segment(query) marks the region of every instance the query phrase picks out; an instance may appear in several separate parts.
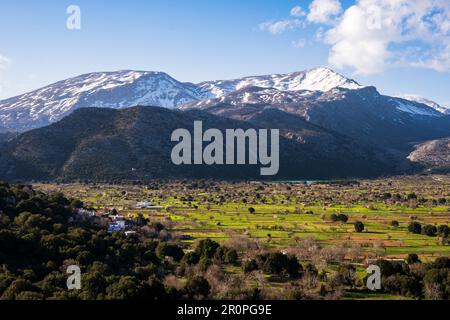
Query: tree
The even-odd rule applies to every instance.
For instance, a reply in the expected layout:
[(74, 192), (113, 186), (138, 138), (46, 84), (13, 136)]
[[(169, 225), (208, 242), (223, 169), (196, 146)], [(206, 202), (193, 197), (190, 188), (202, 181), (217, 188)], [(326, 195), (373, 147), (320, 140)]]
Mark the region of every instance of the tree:
[(157, 278), (153, 276), (152, 276), (144, 283), (143, 287), (143, 291), (141, 297), (144, 300), (161, 300), (165, 298), (166, 296), (166, 291), (163, 283)]
[(389, 261), (385, 260), (378, 260), (376, 263), (377, 266), (380, 267), (382, 276), (385, 278), (386, 278), (395, 274), (398, 273), (399, 270)]
[(445, 269), (441, 269), (435, 268), (437, 269), (433, 269), (427, 270), (423, 279), (425, 288), (425, 295), (427, 299), (434, 300), (444, 300), (448, 298), (447, 296), (450, 291), (450, 286), (445, 284), (449, 275), (449, 271)]
[(395, 228), (397, 228), (401, 225), (400, 224), (398, 221), (392, 220), (394, 221), (391, 221), (390, 225)]
[(8, 288), (4, 291), (2, 296), (1, 297), (2, 300), (15, 300), (20, 293), (28, 291), (35, 291), (35, 289), (33, 285), (30, 281), (22, 279), (18, 279), (14, 281), (13, 281)]
[(210, 239), (204, 239), (206, 240), (201, 240), (198, 244), (195, 251), (200, 257), (205, 257), (209, 259), (213, 258), (216, 252), (220, 246), (218, 243)]
[(106, 290), (107, 296), (105, 297), (109, 300), (131, 300), (136, 299), (139, 295), (139, 288), (138, 283), (136, 278), (129, 276), (123, 276), (118, 279), (118, 281), (114, 281)]
[(249, 260), (245, 261), (244, 266), (243, 264), (243, 269), (245, 273), (249, 273), (258, 270), (259, 267), (257, 261), (254, 259)]
[(160, 243), (156, 249), (156, 254), (159, 259), (164, 260), (166, 256), (167, 257), (172, 257), (175, 261), (179, 262), (184, 257), (184, 253), (182, 249), (176, 245), (165, 243)]
[(421, 234), (422, 232), (422, 225), (420, 223), (416, 222), (412, 222), (408, 227), (408, 231), (411, 233), (416, 234)]
[(339, 214), (338, 217), (338, 221), (339, 221), (343, 223), (347, 223), (349, 219), (347, 215), (343, 214)]
[(407, 199), (410, 200), (416, 200), (418, 198), (416, 194), (414, 193), (410, 193), (409, 195), (408, 193)]
[(223, 261), (228, 264), (232, 265), (236, 265), (238, 262), (238, 254), (236, 250), (231, 248), (231, 249), (226, 250)]
[(182, 262), (183, 262), (189, 265), (193, 265), (198, 264), (200, 259), (199, 255), (195, 252), (189, 252), (183, 257)]
[(287, 257), (283, 254), (279, 252), (274, 252), (276, 253), (270, 253), (266, 258), (264, 264), (264, 271), (269, 274), (281, 274), (286, 265)]
[(40, 293), (29, 291), (25, 291), (20, 293), (16, 296), (16, 300), (21, 301), (39, 301), (44, 299), (44, 296)]
[(107, 287), (107, 282), (103, 274), (99, 272), (90, 272), (92, 273), (82, 274), (82, 281), (83, 297), (88, 300), (96, 300), (99, 294), (103, 293)]
[(446, 225), (440, 225), (437, 230), (437, 232), (438, 236), (446, 238), (449, 237), (450, 233), (450, 227)]
[(365, 228), (365, 226), (362, 222), (358, 221), (356, 221), (354, 227), (355, 227), (355, 231), (359, 233), (363, 232)]
[(286, 273), (292, 278), (297, 278), (300, 276), (300, 272), (303, 271), (303, 267), (302, 266), (299, 262), (297, 258), (294, 256), (288, 256), (287, 259), (285, 269)]
[(187, 295), (190, 299), (204, 299), (208, 298), (209, 295), (211, 290), (211, 286), (210, 285), (206, 279), (200, 276), (195, 276), (195, 277), (188, 279), (184, 289)]
[(84, 207), (84, 203), (80, 200), (76, 199), (71, 202), (71, 207), (76, 209), (80, 209)]
[(251, 206), (248, 210), (250, 214), (255, 214), (256, 212), (256, 210), (252, 207)]
[(399, 295), (416, 297), (420, 296), (422, 291), (422, 287), (420, 283), (413, 277), (406, 275), (395, 274), (388, 277), (383, 280), (383, 287), (385, 291), (395, 294), (399, 294)]
[(284, 273), (288, 275), (292, 278), (297, 278), (302, 270), (302, 267), (295, 256), (290, 256), (283, 254), (279, 252), (269, 253), (265, 258), (264, 266), (264, 271), (269, 274), (275, 274), (280, 275)]
[(422, 232), (421, 233), (430, 237), (435, 237), (438, 231), (436, 227), (432, 225), (427, 225), (422, 228)]
[(416, 254), (409, 254), (407, 259), (407, 263), (411, 265), (412, 264), (420, 263), (421, 262), (418, 255)]
[(440, 257), (436, 259), (434, 263), (434, 267), (437, 269), (450, 269), (450, 258), (446, 257)]
[(343, 285), (344, 286), (348, 286), (352, 288), (356, 286), (358, 278), (357, 278), (356, 274), (356, 270), (354, 266), (350, 265), (344, 265), (340, 266), (338, 271), (335, 275), (333, 281), (333, 283), (337, 286)]

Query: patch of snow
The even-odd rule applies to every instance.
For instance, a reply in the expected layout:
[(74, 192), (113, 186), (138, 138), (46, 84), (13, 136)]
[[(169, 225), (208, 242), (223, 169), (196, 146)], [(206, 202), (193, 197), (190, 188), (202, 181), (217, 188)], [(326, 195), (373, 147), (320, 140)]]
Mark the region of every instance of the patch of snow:
[(443, 114), (450, 115), (450, 108), (441, 105), (431, 100), (422, 97), (418, 95), (403, 95), (398, 97), (400, 98), (414, 102), (420, 103), (428, 106), (434, 109)]
[(249, 77), (239, 79), (224, 81), (213, 81), (200, 83), (199, 86), (205, 91), (212, 93), (215, 97), (219, 98), (229, 93), (237, 91), (246, 88), (252, 87), (271, 88), (283, 91), (317, 91), (326, 92), (336, 88), (353, 89), (351, 90), (365, 88), (355, 81), (346, 78), (328, 68), (317, 68), (307, 71), (281, 75), (276, 74), (272, 75)]
[(418, 104), (408, 103), (408, 101), (404, 100), (396, 100), (397, 105), (397, 110), (408, 113), (414, 115), (440, 117), (438, 116), (442, 116), (442, 114), (431, 108), (427, 106)]

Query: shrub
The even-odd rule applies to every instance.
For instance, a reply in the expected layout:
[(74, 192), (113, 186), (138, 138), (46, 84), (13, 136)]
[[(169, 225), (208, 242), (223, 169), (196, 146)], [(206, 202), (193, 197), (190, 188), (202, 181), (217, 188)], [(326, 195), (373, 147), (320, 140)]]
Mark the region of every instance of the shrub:
[(216, 242), (210, 239), (204, 239), (206, 240), (201, 240), (198, 244), (195, 250), (196, 253), (201, 257), (205, 257), (209, 259), (213, 258), (216, 253), (216, 252), (220, 247), (220, 245)]
[(225, 254), (223, 261), (228, 264), (235, 265), (238, 263), (238, 254), (236, 250), (234, 249), (228, 249)]
[(422, 228), (422, 234), (431, 237), (435, 237), (438, 231), (436, 227), (432, 225), (427, 225)]
[(278, 252), (274, 253), (270, 253), (265, 259), (264, 266), (264, 271), (269, 274), (275, 274), (280, 275), (284, 273), (288, 274), (292, 279), (298, 277), (300, 272), (302, 268), (298, 261), (296, 257), (292, 256), (288, 256)]
[(156, 254), (158, 258), (162, 260), (166, 257), (172, 257), (175, 261), (179, 262), (184, 257), (184, 253), (182, 249), (176, 245), (165, 243), (160, 243), (156, 249)]
[(395, 228), (398, 228), (400, 226), (399, 222), (394, 220), (395, 221), (391, 221), (390, 225)]
[(447, 238), (450, 234), (450, 227), (446, 225), (442, 225), (440, 226), (439, 226), (437, 230), (437, 234), (442, 237)]
[(365, 228), (364, 224), (362, 222), (358, 221), (357, 221), (354, 226), (355, 227), (355, 231), (359, 233), (363, 232)]
[(258, 270), (258, 264), (256, 260), (252, 259), (252, 260), (245, 261), (244, 266), (243, 264), (243, 269), (245, 273), (249, 273)]
[(184, 289), (187, 295), (190, 299), (204, 299), (208, 298), (209, 295), (211, 290), (211, 286), (205, 278), (198, 276), (189, 279), (188, 280)]
[(420, 223), (416, 222), (412, 222), (408, 227), (408, 231), (414, 234), (421, 234), (422, 232), (422, 225)]
[(421, 262), (418, 255), (416, 254), (409, 254), (407, 259), (407, 263), (410, 264), (420, 263)]
[(200, 258), (196, 252), (189, 252), (183, 257), (182, 262), (183, 262), (189, 265), (194, 265), (199, 263), (200, 259)]
[(334, 214), (331, 214), (330, 217), (330, 221), (335, 222), (337, 222), (339, 218), (338, 219), (338, 215)]

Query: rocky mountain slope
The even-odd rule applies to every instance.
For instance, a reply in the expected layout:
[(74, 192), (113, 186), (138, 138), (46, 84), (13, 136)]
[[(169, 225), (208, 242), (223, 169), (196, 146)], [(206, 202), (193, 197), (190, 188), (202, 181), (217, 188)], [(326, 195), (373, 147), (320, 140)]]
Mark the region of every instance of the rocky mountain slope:
[(179, 82), (168, 75), (160, 72), (120, 71), (113, 72), (92, 73), (61, 81), (38, 90), (6, 100), (0, 101), (0, 127), (5, 131), (24, 131), (45, 126), (60, 120), (79, 108), (92, 107), (99, 107), (121, 109), (139, 105), (152, 105), (169, 108), (174, 108), (189, 102), (196, 101), (206, 96), (200, 93), (200, 89), (192, 84)]
[(425, 170), (429, 172), (444, 173), (450, 173), (450, 138), (446, 138), (448, 139), (443, 139), (430, 141), (417, 145), (414, 151), (409, 155), (408, 159), (415, 163), (422, 165)]
[(419, 104), (424, 104), (444, 114), (449, 115), (450, 115), (450, 107), (443, 106), (431, 100), (422, 97), (417, 95), (404, 95), (399, 98), (401, 98), (414, 102), (421, 103)]
[(76, 180), (83, 179), (99, 181), (130, 180), (145, 180), (155, 178), (254, 178), (260, 178), (259, 166), (176, 166), (172, 164), (170, 156), (174, 144), (170, 140), (172, 132), (179, 128), (188, 128), (192, 133), (194, 120), (203, 120), (205, 130), (209, 128), (223, 129), (272, 127), (273, 123), (268, 123), (274, 116), (286, 122), (280, 143), (280, 174), (270, 179), (324, 179), (381, 175), (395, 172), (390, 162), (378, 156), (376, 151), (357, 144), (346, 137), (307, 123), (303, 120), (293, 121), (291, 116), (279, 111), (268, 110), (258, 114), (249, 123), (220, 117), (196, 110), (184, 112), (154, 107), (136, 107), (122, 110), (98, 108), (87, 108), (81, 109), (53, 125), (24, 133), (11, 141), (3, 148), (0, 158), (0, 179), (13, 180)]
[(325, 92), (315, 91), (304, 91), (288, 92), (258, 87), (249, 87), (225, 95), (220, 98), (191, 103), (182, 107), (183, 110), (198, 109), (204, 110), (214, 114), (240, 120), (245, 120), (252, 114), (261, 110), (270, 109), (276, 109), (299, 117), (310, 123), (342, 134), (369, 145), (388, 147), (394, 149), (409, 150), (413, 144), (422, 141), (450, 136), (450, 117), (445, 115), (426, 105), (399, 98), (395, 98), (381, 95), (374, 87), (367, 87), (356, 89), (335, 88)]

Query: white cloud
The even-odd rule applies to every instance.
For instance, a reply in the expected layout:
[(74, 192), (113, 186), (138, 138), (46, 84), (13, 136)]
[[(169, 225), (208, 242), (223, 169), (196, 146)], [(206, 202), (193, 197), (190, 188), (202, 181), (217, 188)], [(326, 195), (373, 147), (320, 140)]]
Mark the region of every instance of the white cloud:
[(261, 30), (268, 31), (272, 33), (273, 34), (280, 34), (286, 31), (291, 30), (302, 28), (304, 28), (305, 24), (302, 20), (296, 19), (289, 19), (285, 20), (268, 22), (264, 22), (259, 26)]
[(309, 7), (310, 11), (307, 17), (308, 21), (315, 23), (319, 23), (326, 24), (330, 23), (335, 17), (341, 13), (342, 9), (341, 4), (339, 0), (314, 0)]
[(0, 69), (4, 69), (10, 64), (11, 60), (1, 55), (0, 56)]
[(329, 64), (339, 68), (349, 67), (362, 74), (370, 74), (381, 72), (387, 68), (398, 66), (410, 66), (426, 68), (442, 71), (450, 71), (450, 0), (360, 0), (354, 5), (347, 9), (342, 16), (335, 18), (335, 25), (326, 32), (325, 40), (331, 47), (329, 58)]
[(297, 17), (301, 17), (306, 16), (306, 13), (301, 6), (296, 6), (292, 8), (290, 12), (291, 16)]

